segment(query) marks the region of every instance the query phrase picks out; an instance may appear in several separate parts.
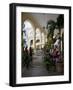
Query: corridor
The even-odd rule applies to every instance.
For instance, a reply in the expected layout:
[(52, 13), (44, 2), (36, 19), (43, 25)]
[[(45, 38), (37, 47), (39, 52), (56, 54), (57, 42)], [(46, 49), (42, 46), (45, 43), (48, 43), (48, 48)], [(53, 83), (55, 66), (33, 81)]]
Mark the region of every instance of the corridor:
[(33, 59), (31, 64), (28, 69), (25, 67), (22, 69), (22, 77), (27, 77), (40, 76), (47, 76), (60, 75), (60, 73), (51, 71), (47, 71), (46, 67), (45, 66), (43, 60), (44, 62), (44, 52), (41, 50), (37, 50), (33, 55)]

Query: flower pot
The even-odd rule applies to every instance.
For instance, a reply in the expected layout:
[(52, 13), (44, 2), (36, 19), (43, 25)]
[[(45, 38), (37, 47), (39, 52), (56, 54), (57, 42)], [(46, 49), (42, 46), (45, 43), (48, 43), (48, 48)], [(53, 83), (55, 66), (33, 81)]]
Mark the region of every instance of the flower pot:
[(63, 73), (64, 69), (64, 64), (59, 62), (57, 63), (56, 64), (56, 71), (58, 72)]

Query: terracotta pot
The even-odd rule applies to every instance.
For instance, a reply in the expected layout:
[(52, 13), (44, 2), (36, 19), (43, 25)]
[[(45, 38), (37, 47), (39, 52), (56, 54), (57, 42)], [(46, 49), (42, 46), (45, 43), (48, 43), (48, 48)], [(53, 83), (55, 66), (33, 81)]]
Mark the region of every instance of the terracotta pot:
[(56, 71), (59, 72), (63, 73), (64, 69), (64, 64), (62, 63), (56, 63)]

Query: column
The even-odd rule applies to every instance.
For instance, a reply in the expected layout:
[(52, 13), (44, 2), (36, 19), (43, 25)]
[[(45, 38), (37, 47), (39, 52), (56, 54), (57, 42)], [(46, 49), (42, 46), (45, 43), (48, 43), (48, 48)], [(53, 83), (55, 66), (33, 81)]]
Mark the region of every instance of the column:
[(40, 43), (42, 49), (42, 32), (40, 32)]
[(36, 28), (34, 31), (34, 36), (33, 45), (35, 51), (36, 49)]

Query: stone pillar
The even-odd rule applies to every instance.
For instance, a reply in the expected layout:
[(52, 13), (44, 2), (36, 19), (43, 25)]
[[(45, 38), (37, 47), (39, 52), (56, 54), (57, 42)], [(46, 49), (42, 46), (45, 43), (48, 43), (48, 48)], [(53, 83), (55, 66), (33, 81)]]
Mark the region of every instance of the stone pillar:
[(46, 36), (44, 32), (44, 44), (43, 42), (44, 46), (43, 44), (44, 47), (46, 40)]
[(45, 44), (47, 41), (47, 35), (45, 33)]
[(40, 30), (40, 46), (42, 49), (42, 32)]
[(34, 52), (36, 49), (36, 28), (34, 31), (34, 38), (33, 42)]

